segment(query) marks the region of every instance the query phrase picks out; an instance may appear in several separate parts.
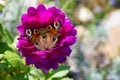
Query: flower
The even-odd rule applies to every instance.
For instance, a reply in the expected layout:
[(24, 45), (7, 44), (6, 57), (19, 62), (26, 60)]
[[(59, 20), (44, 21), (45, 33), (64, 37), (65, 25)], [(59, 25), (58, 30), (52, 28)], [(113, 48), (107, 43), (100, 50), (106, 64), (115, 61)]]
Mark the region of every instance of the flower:
[[(26, 65), (28, 65), (32, 64), (37, 68), (43, 69), (41, 70), (44, 72), (48, 72), (51, 68), (55, 70), (56, 69), (58, 68), (59, 63), (64, 63), (66, 61), (66, 57), (70, 55), (71, 51), (70, 46), (74, 44), (76, 41), (76, 31), (74, 27), (71, 23), (69, 18), (66, 18), (64, 13), (59, 9), (55, 7), (52, 7), (47, 9), (44, 5), (40, 4), (37, 8), (31, 7), (28, 8), (27, 13), (22, 15), (21, 20), (21, 24), (17, 26), (18, 31), (20, 32), (20, 37), (19, 35), (17, 47), (19, 50), (22, 56), (25, 57)], [(37, 49), (25, 35), (25, 30), (28, 29), (36, 29), (45, 28), (49, 25), (57, 21), (58, 21), (61, 23), (61, 27), (59, 31), (58, 40), (55, 46), (55, 47), (52, 48), (48, 50), (41, 50)]]
[(118, 0), (109, 0), (110, 5), (114, 7), (120, 7), (120, 1)]

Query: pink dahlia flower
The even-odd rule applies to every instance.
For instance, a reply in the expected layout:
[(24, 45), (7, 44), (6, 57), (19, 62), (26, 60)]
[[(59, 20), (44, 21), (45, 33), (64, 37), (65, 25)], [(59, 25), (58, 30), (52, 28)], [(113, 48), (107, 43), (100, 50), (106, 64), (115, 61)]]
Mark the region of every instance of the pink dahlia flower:
[[(19, 35), (17, 47), (19, 50), (22, 56), (25, 57), (26, 65), (28, 65), (32, 64), (37, 68), (39, 68), (43, 70), (43, 72), (48, 72), (51, 68), (56, 69), (58, 68), (59, 63), (63, 63), (66, 61), (66, 57), (70, 55), (71, 51), (70, 46), (74, 44), (76, 41), (76, 36), (75, 38), (76, 32), (76, 31), (74, 27), (71, 23), (69, 18), (66, 18), (64, 13), (59, 9), (55, 7), (53, 7), (46, 9), (44, 5), (40, 4), (37, 8), (31, 7), (28, 8), (27, 13), (22, 15), (21, 20), (21, 24), (17, 26), (18, 31), (20, 32), (20, 37)], [(53, 27), (53, 23), (58, 22), (59, 22), (59, 24), (55, 24), (56, 26), (58, 25), (60, 26), (57, 32), (55, 37), (52, 37), (52, 41), (51, 39), (52, 31), (54, 34), (54, 31), (52, 30), (51, 32), (46, 30), (51, 29), (50, 26), (48, 29), (47, 27), (51, 25), (53, 29)], [(42, 43), (34, 43), (36, 36), (35, 37), (31, 37), (34, 31), (34, 30), (37, 30), (34, 32), (38, 32), (39, 34), (37, 35), (39, 40)], [(51, 43), (50, 46), (54, 43), (56, 44), (50, 48), (48, 43)], [(26, 37), (26, 29), (28, 34)], [(35, 44), (38, 45), (39, 48), (36, 47)], [(45, 36), (44, 37), (40, 37), (43, 36), (43, 35), (45, 34)], [(55, 40), (57, 41), (55, 42), (54, 42)], [(54, 30), (56, 30), (55, 28)], [(50, 33), (51, 35), (49, 35)], [(57, 40), (55, 39), (57, 38)]]

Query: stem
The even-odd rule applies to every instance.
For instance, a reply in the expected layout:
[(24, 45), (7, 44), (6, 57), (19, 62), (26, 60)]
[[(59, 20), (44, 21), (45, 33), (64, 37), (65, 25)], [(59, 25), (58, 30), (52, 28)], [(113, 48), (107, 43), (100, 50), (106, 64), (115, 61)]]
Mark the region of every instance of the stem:
[(103, 73), (102, 80), (106, 80), (107, 74), (108, 76), (108, 72), (110, 65), (109, 63), (105, 68), (104, 66)]

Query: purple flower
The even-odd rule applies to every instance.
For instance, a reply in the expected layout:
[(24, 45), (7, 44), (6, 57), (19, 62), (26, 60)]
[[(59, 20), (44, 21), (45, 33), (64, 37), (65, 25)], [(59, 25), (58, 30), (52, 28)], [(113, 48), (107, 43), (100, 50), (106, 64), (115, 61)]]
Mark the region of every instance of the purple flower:
[(116, 3), (116, 0), (109, 0), (110, 3), (113, 7)]
[(118, 7), (119, 9), (120, 5), (120, 0), (109, 0), (110, 5), (114, 7)]
[[(53, 7), (46, 9), (44, 5), (40, 4), (37, 8), (31, 7), (28, 8), (27, 13), (22, 15), (21, 19), (21, 23), (17, 28), (20, 33), (18, 40), (17, 48), (18, 48), (22, 56), (25, 57), (26, 65), (28, 65), (32, 64), (37, 68), (39, 68), (43, 70), (43, 72), (48, 72), (51, 68), (56, 69), (58, 68), (59, 63), (64, 63), (66, 61), (66, 57), (70, 55), (71, 51), (70, 46), (74, 44), (76, 41), (76, 36), (75, 38), (76, 32), (76, 31), (74, 27), (71, 23), (69, 18), (66, 18), (64, 13), (59, 9), (55, 7)], [(37, 30), (41, 29), (45, 29), (48, 26), (54, 23), (55, 22), (60, 22), (60, 27), (57, 38), (59, 38), (58, 39), (55, 46), (49, 49), (45, 48), (45, 50), (41, 50), (35, 47), (34, 45), (25, 34), (25, 31), (29, 29), (32, 30), (37, 29)], [(45, 45), (44, 43), (43, 46)]]

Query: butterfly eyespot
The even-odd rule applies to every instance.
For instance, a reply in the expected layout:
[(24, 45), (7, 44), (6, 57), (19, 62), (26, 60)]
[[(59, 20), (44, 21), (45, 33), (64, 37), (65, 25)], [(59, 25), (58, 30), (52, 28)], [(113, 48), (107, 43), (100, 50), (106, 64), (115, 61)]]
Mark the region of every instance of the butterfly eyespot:
[(40, 31), (36, 29), (35, 30), (34, 28), (34, 33), (36, 33)]
[(40, 50), (39, 43), (39, 41), (36, 41), (34, 44), (35, 47)]
[(48, 29), (52, 29), (52, 26), (50, 25), (49, 24)]
[(59, 28), (60, 26), (60, 22), (58, 21), (56, 22), (54, 22), (54, 26), (55, 28)]
[(33, 44), (35, 45), (39, 45), (39, 42), (37, 41)]
[(28, 36), (31, 36), (32, 35), (32, 31), (30, 29), (26, 29), (28, 30), (25, 30), (25, 34)]
[(51, 39), (54, 43), (57, 39), (56, 37), (51, 37)]

